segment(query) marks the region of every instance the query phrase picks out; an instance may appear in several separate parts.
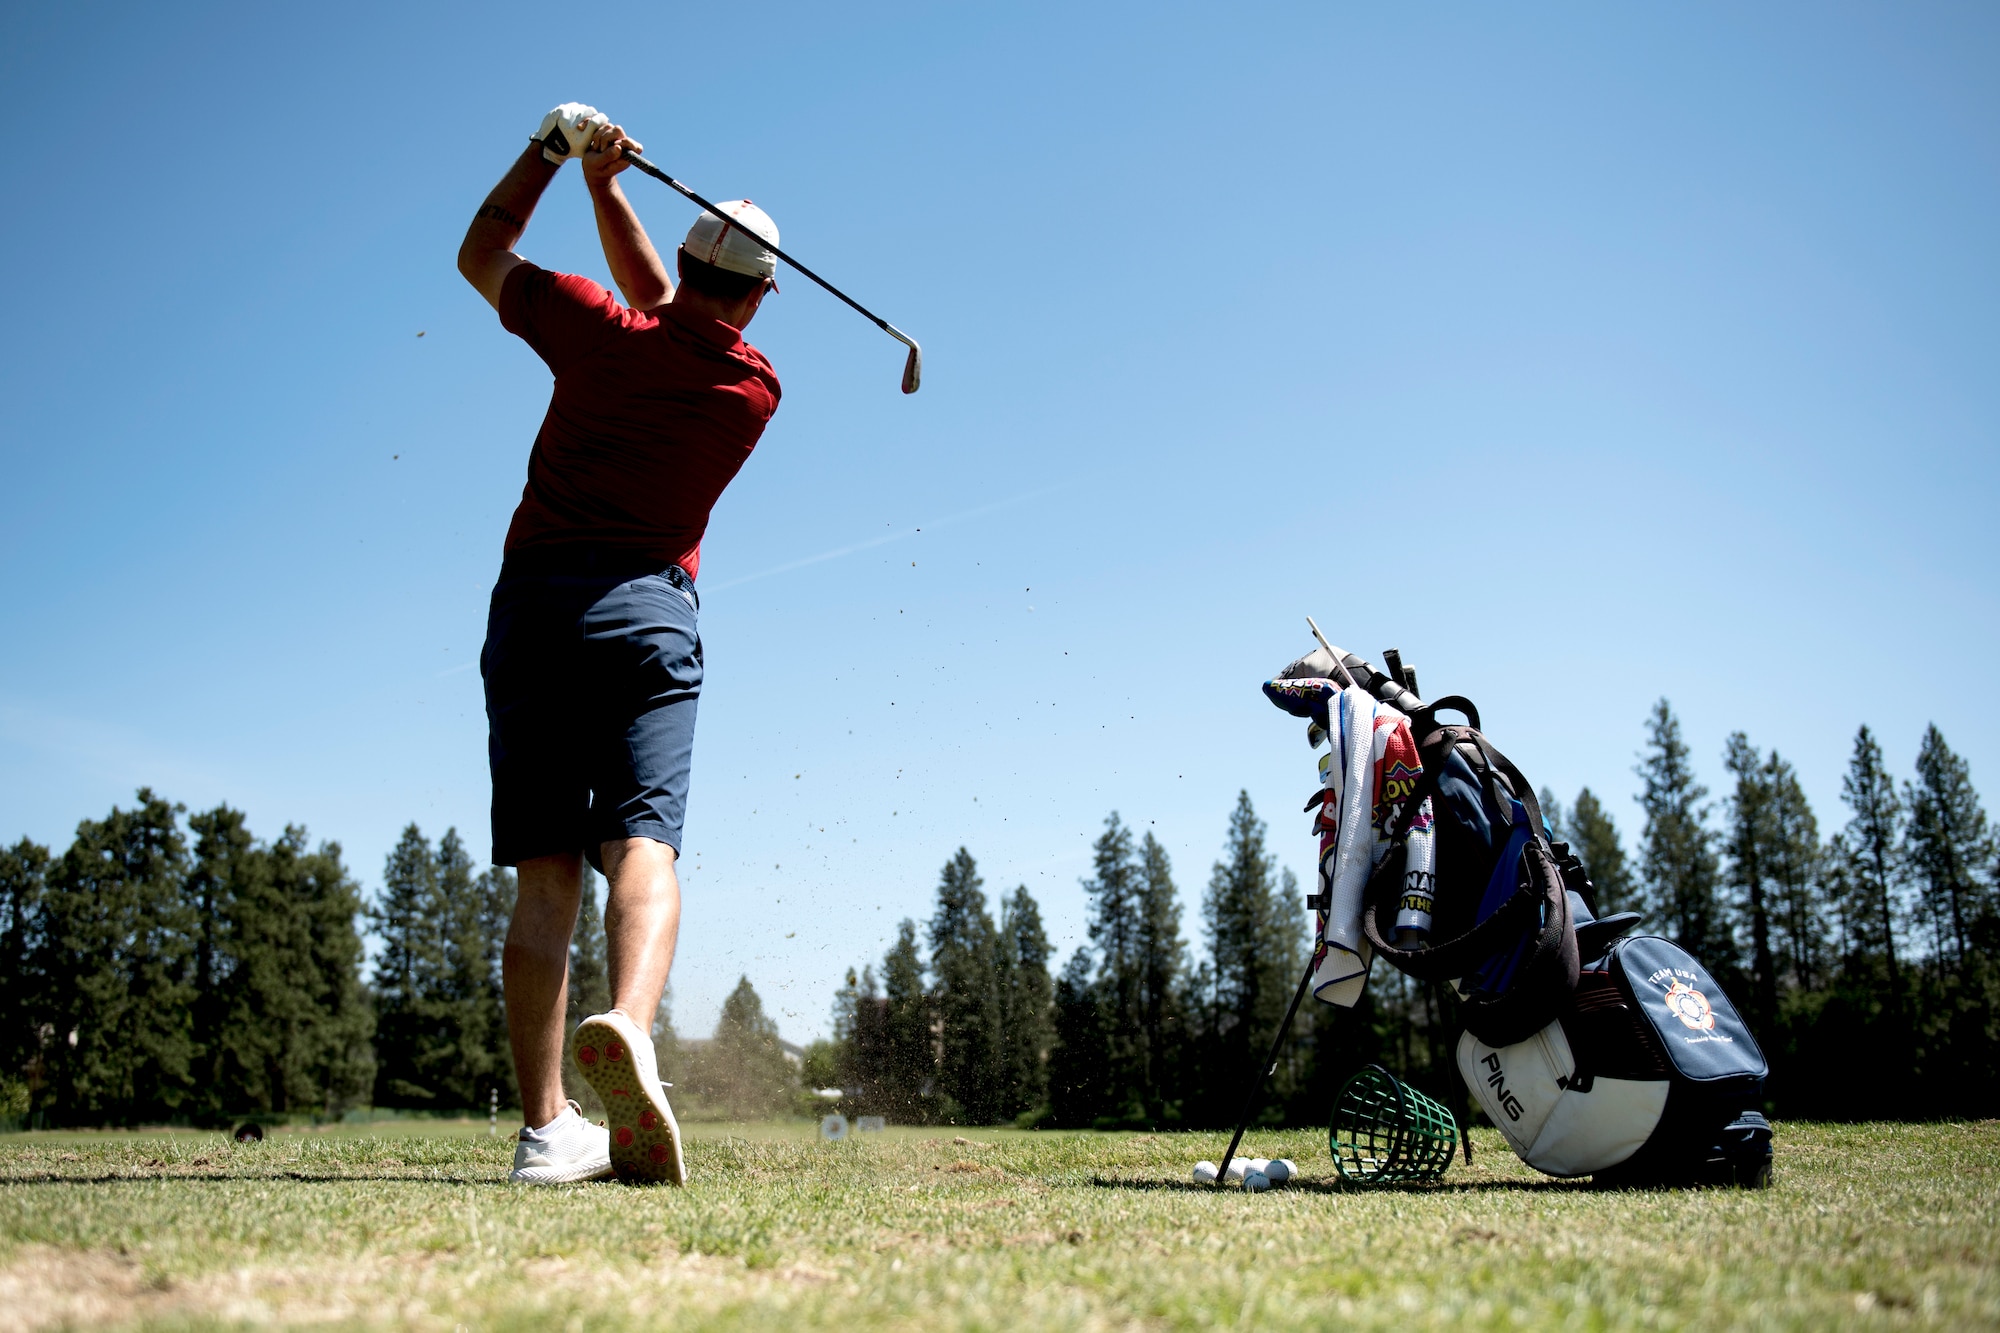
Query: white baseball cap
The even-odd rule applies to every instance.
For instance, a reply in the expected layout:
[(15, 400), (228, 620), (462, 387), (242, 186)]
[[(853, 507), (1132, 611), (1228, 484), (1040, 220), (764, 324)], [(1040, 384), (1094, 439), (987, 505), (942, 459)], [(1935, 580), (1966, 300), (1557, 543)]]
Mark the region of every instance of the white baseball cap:
[(748, 200), (720, 202), (717, 206), (723, 217), (704, 211), (688, 231), (684, 245), (685, 251), (698, 260), (728, 271), (750, 276), (772, 278), (775, 274), (776, 256), (768, 246), (779, 244), (779, 232), (773, 220), (762, 210)]

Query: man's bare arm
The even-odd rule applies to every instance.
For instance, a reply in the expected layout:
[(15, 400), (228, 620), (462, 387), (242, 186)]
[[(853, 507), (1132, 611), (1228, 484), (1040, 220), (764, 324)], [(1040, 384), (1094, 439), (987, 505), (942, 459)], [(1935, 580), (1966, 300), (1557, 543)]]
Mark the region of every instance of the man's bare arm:
[(667, 270), (615, 177), (630, 166), (623, 149), (642, 153), (643, 146), (630, 140), (619, 125), (600, 128), (582, 159), (584, 175), (592, 200), (599, 236), (609, 268), (628, 305), (639, 310), (651, 310), (671, 301), (675, 290)]
[(560, 167), (545, 161), (539, 144), (530, 143), (485, 201), (468, 228), (458, 254), (458, 270), (497, 311), (501, 289), (508, 272), (526, 260), (513, 252), (542, 194)]

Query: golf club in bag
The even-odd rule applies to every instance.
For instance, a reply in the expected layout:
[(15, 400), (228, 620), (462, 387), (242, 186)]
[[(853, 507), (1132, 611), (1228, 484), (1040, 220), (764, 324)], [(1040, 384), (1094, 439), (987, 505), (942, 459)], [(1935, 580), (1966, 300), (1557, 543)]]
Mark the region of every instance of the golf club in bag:
[[(1627, 934), (1639, 921), (1636, 912), (1597, 919), (1594, 890), (1579, 859), (1549, 833), (1528, 780), (1480, 734), (1477, 709), (1460, 697), (1423, 702), (1412, 670), (1392, 650), (1386, 672), (1329, 644), (1314, 625), (1322, 650), (1291, 664), (1264, 689), (1276, 705), (1308, 720), (1314, 748), (1333, 740), (1334, 772), (1322, 757), (1321, 819), (1321, 892), (1308, 901), (1320, 914), (1319, 985), (1309, 964), (1217, 1176), (1225, 1174), (1307, 988), (1336, 1003), (1357, 1003), (1371, 959), (1378, 956), (1414, 978), (1448, 984), (1464, 1022), (1456, 1062), (1465, 1085), (1524, 1162), (1552, 1176), (1594, 1176), (1599, 1184), (1767, 1184), (1771, 1159), (1769, 1124), (1754, 1109), (1768, 1071), (1754, 1038), (1710, 973), (1671, 941)], [(1341, 870), (1331, 855), (1330, 809), (1343, 860), (1363, 860)], [(1440, 723), (1442, 711), (1462, 712), (1470, 726)]]
[[(871, 312), (826, 280), (771, 242), (760, 237), (760, 241), (780, 259), (839, 299), (909, 349), (901, 382), (903, 394), (913, 394), (920, 388), (922, 372), (922, 353), (919, 344), (892, 324)], [(662, 182), (717, 218), (726, 217), (717, 207), (637, 153), (627, 148), (623, 154), (637, 170)]]

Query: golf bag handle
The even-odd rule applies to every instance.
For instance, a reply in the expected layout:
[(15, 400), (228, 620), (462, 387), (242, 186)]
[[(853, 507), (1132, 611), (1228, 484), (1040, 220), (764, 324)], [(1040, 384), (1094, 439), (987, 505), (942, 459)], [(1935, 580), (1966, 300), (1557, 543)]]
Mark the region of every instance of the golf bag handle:
[[(903, 392), (908, 395), (916, 391), (921, 381), (921, 349), (917, 342), (884, 319), (874, 314), (772, 242), (758, 235), (757, 240), (783, 261), (836, 297), (898, 341), (910, 349), (904, 375)], [(719, 219), (728, 219), (719, 208), (656, 166), (641, 155), (626, 148), (622, 154), (635, 168), (662, 182)]]
[(1462, 696), (1451, 695), (1419, 707), (1411, 716), (1413, 724), (1422, 723), (1428, 729), (1436, 725), (1436, 714), (1445, 711), (1460, 711), (1467, 717), (1471, 729), (1475, 731), (1481, 730), (1480, 716), (1476, 706)]

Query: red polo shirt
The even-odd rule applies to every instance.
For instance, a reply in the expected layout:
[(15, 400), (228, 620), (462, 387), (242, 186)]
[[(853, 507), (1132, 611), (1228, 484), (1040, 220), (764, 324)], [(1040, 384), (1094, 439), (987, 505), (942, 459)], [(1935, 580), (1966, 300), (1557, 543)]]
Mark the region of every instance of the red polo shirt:
[(701, 543), (713, 504), (747, 459), (780, 401), (780, 385), (769, 362), (731, 326), (671, 304), (651, 315), (623, 307), (597, 282), (522, 263), (504, 279), (498, 310), (502, 325), (528, 343), (555, 373), (553, 397), (529, 459), (527, 482), (506, 538), (506, 552), (580, 541), (610, 547), (697, 574)]

